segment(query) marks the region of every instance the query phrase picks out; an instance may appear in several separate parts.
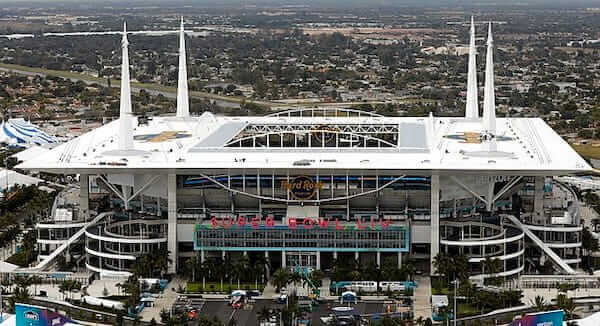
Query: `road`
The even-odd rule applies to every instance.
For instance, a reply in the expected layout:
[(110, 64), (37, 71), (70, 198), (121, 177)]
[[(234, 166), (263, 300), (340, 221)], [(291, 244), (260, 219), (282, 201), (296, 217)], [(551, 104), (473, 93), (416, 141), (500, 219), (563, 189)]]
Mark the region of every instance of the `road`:
[[(49, 76), (61, 77), (76, 82), (80, 81), (89, 84), (97, 84), (107, 87), (108, 83), (106, 79), (96, 77), (72, 72), (28, 67), (9, 64), (0, 64), (0, 71), (10, 72), (30, 76), (40, 76), (44, 77)], [(216, 102), (218, 105), (229, 108), (233, 108), (240, 107), (240, 105), (245, 99), (240, 97), (226, 96), (204, 92), (194, 91), (190, 91), (190, 97), (194, 98), (209, 99)], [(133, 82), (131, 88), (133, 92), (138, 92), (143, 89), (152, 95), (157, 95), (161, 94), (166, 97), (171, 98), (176, 98), (177, 94), (176, 88), (153, 84), (139, 83)], [(266, 106), (271, 107), (274, 103), (263, 101), (247, 101)], [(111, 80), (111, 86), (116, 88), (120, 86), (120, 80)]]
[[(383, 104), (386, 102), (378, 101), (350, 102), (314, 102), (310, 99), (299, 99), (289, 103), (253, 100), (249, 100), (242, 97), (220, 95), (206, 92), (194, 91), (189, 91), (190, 98), (207, 99), (216, 102), (217, 105), (227, 108), (239, 108), (241, 103), (245, 101), (254, 103), (271, 108), (277, 108), (282, 110), (291, 109), (299, 107), (350, 107), (362, 104)], [(9, 64), (0, 63), (0, 71), (4, 71), (31, 76), (52, 76), (65, 78), (74, 82), (81, 81), (87, 84), (98, 84), (104, 86), (108, 86), (107, 80), (105, 79), (74, 72), (45, 69)], [(162, 95), (168, 98), (176, 98), (176, 88), (155, 84), (133, 82), (131, 88), (133, 92), (138, 92), (143, 89), (152, 95)], [(120, 86), (120, 80), (111, 80), (111, 86), (116, 88)], [(415, 101), (414, 99), (408, 99), (402, 102), (409, 103)], [(421, 100), (424, 101), (432, 101), (430, 100)]]

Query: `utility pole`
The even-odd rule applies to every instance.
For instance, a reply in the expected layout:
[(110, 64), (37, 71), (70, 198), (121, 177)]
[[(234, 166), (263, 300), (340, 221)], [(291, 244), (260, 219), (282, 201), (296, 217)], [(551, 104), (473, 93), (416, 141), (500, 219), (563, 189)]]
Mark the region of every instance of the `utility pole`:
[(457, 279), (452, 282), (454, 285), (454, 312), (453, 310), (454, 318), (454, 326), (458, 325), (457, 324), (457, 289), (459, 282), (459, 280)]

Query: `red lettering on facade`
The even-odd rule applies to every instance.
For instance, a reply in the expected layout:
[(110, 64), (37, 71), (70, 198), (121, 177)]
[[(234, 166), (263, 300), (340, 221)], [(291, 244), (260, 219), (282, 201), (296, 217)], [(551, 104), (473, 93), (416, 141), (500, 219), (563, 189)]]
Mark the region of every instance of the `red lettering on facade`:
[(260, 221), (258, 217), (256, 216), (251, 219), (250, 224), (251, 228), (256, 229), (257, 229), (259, 225), (259, 221)]
[(382, 219), (380, 223), (381, 227), (383, 228), (387, 228), (391, 223), (391, 222), (388, 218), (387, 220), (383, 219)]
[(375, 224), (373, 215), (372, 217), (371, 215), (369, 227), (372, 230), (376, 229), (375, 228)]
[(216, 217), (214, 216), (212, 216), (211, 219), (210, 224), (211, 222), (211, 227), (214, 228), (216, 228), (218, 226), (218, 222)]
[(361, 223), (361, 219), (360, 216), (357, 220), (356, 225), (357, 230), (361, 230), (364, 229), (364, 228)]
[(238, 227), (242, 227), (247, 224), (247, 221), (245, 217), (241, 217), (241, 215), (238, 219), (237, 223)]
[(288, 227), (292, 229), (295, 229), (297, 226), (297, 219), (295, 218), (288, 218)]
[(323, 219), (318, 219), (318, 224), (319, 228), (325, 229), (328, 228), (329, 222), (329, 220)]
[(304, 218), (303, 221), (303, 227), (306, 229), (312, 229), (313, 221), (312, 219), (308, 218)]
[(274, 219), (271, 217), (267, 217), (265, 221), (265, 227), (269, 228), (274, 226)]
[(221, 219), (221, 223), (223, 228), (230, 228), (232, 227), (234, 223), (234, 218), (232, 217), (228, 217), (226, 220), (225, 217), (222, 217)]
[(342, 230), (343, 228), (344, 227), (339, 224), (339, 221), (336, 217), (335, 224), (335, 229), (338, 230)]

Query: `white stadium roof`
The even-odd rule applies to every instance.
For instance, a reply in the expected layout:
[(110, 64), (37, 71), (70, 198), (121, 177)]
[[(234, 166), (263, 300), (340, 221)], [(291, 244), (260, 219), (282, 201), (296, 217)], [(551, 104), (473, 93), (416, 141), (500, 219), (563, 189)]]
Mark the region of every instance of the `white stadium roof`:
[[(494, 171), (516, 171), (569, 173), (590, 171), (591, 167), (557, 134), (542, 119), (522, 118), (497, 118), (496, 149), (490, 151), (488, 142), (470, 140), (482, 132), (482, 121), (463, 118), (382, 118), (378, 117), (332, 118), (240, 117), (212, 117), (206, 114), (200, 117), (181, 119), (167, 117), (155, 118), (146, 125), (138, 125), (135, 119), (131, 121), (134, 132), (133, 150), (122, 150), (118, 149), (119, 121), (112, 122), (57, 147), (48, 152), (21, 164), (19, 168), (46, 171), (78, 173), (90, 171), (150, 169), (154, 170), (193, 169), (250, 169), (265, 168), (288, 169), (332, 169), (429, 170)], [(291, 148), (287, 147), (223, 147), (226, 143), (243, 132), (245, 127), (271, 125), (282, 129), (286, 127), (295, 128), (302, 125), (321, 126), (351, 125), (355, 126), (376, 125), (385, 125), (397, 126), (397, 146), (376, 148), (352, 147), (337, 148), (333, 147)], [(296, 165), (299, 160), (308, 160), (309, 164), (301, 166)]]
[(207, 112), (199, 117), (190, 117), (186, 73), (184, 32), (183, 22), (180, 31), (180, 53), (176, 117), (156, 117), (148, 121), (132, 117), (127, 34), (123, 32), (120, 118), (57, 147), (47, 153), (20, 164), (19, 168), (51, 172), (92, 174), (99, 173), (197, 173), (199, 169), (214, 171), (271, 169), (286, 170), (370, 170), (416, 172), (424, 175), (437, 172), (542, 175), (556, 175), (591, 171), (591, 167), (557, 134), (540, 118), (496, 118), (495, 111), (493, 56), (493, 42), (490, 25), (488, 33), (483, 111), (483, 116), (479, 118), (474, 41), (475, 33), (472, 27), (466, 116), (460, 118), (412, 117), (386, 117), (354, 110), (337, 110), (311, 109), (286, 112), (265, 117), (217, 117)]

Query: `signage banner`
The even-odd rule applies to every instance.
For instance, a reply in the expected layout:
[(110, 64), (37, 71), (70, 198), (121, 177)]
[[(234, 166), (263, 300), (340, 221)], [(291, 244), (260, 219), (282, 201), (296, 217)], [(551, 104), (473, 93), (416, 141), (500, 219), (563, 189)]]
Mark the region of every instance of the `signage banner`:
[[(391, 226), (392, 222), (390, 220), (376, 219), (373, 216), (370, 220), (364, 221), (359, 219), (352, 223), (340, 223), (338, 219), (333, 220), (322, 218), (313, 218), (305, 217), (303, 218), (289, 217), (286, 224), (282, 224), (277, 226), (284, 226), (293, 229), (301, 228), (308, 229), (318, 228), (321, 229), (327, 229), (332, 228), (338, 230), (346, 230), (350, 229), (359, 230), (379, 230), (386, 229)], [(219, 228), (223, 228), (227, 229), (234, 228), (244, 228), (249, 227), (253, 229), (264, 228), (272, 228), (276, 227), (275, 220), (271, 217), (267, 217), (263, 220), (257, 216), (250, 218), (243, 216), (236, 217), (223, 217), (219, 218), (215, 217), (211, 217), (209, 227), (214, 229)]]
[(22, 304), (16, 304), (15, 308), (16, 320), (16, 326), (62, 326), (69, 323), (74, 323), (74, 322), (63, 316), (53, 311), (40, 307)]
[(317, 182), (313, 181), (311, 177), (305, 176), (298, 176), (289, 181), (283, 181), (281, 185), (282, 189), (287, 189), (292, 196), (293, 197), (298, 200), (306, 200), (311, 199), (314, 197), (318, 190), (322, 188), (322, 182)]
[(517, 319), (513, 320), (510, 326), (562, 326), (563, 322), (564, 312), (561, 310), (552, 311), (532, 314), (527, 314)]

